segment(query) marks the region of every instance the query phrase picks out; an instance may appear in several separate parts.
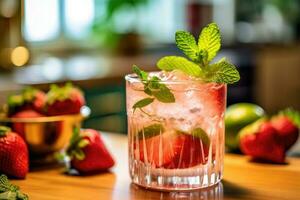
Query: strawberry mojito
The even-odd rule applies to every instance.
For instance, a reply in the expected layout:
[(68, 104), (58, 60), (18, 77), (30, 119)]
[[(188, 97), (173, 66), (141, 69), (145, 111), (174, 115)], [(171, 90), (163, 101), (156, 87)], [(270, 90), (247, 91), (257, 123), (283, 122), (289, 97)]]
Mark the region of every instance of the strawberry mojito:
[(149, 188), (163, 190), (187, 190), (207, 187), (218, 183), (222, 177), (224, 150), (224, 118), (226, 103), (226, 84), (234, 83), (239, 80), (239, 74), (235, 67), (224, 58), (214, 64), (210, 63), (220, 48), (220, 32), (216, 24), (212, 23), (203, 29), (199, 37), (198, 44), (192, 35), (184, 31), (177, 31), (175, 37), (177, 45), (187, 57), (169, 56), (163, 57), (158, 61), (157, 66), (161, 71), (153, 72), (146, 72), (133, 65), (134, 74), (126, 75), (126, 87), (129, 145), (129, 170), (133, 183)]

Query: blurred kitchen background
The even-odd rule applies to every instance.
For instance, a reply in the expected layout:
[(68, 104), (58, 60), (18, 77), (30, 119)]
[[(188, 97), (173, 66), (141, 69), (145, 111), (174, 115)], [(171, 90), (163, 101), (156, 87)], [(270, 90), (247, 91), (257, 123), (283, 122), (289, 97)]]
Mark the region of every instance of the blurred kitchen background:
[(222, 32), (223, 48), (217, 59), (225, 56), (237, 66), (241, 75), (241, 81), (237, 84), (230, 86), (228, 90), (228, 105), (238, 102), (253, 102), (262, 106), (268, 113), (273, 113), (290, 105), (300, 111), (300, 0), (162, 0), (27, 0), (0, 0), (0, 104), (4, 103), (8, 95), (14, 93), (27, 85), (32, 85), (46, 90), (51, 83), (62, 83), (68, 81), (72, 81), (83, 89), (86, 95), (87, 103), (92, 110), (91, 117), (85, 122), (84, 126), (107, 131), (120, 132), (126, 133), (125, 92), (124, 75), (131, 72), (131, 64), (136, 64), (147, 70), (154, 70), (157, 59), (165, 55), (181, 54), (174, 44), (174, 34), (176, 30), (181, 29), (187, 30), (197, 35), (202, 27), (212, 21), (218, 23)]

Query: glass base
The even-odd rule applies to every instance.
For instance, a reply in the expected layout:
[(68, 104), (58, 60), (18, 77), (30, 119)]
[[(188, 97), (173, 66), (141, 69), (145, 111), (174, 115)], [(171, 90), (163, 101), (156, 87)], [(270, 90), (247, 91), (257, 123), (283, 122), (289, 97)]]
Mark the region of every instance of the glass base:
[(183, 191), (196, 190), (213, 186), (217, 184), (221, 181), (222, 177), (222, 170), (217, 171), (211, 170), (211, 165), (199, 165), (191, 168), (181, 169), (162, 169), (164, 168), (155, 169), (146, 166), (142, 163), (133, 161), (130, 174), (133, 183), (139, 186), (149, 189), (163, 191)]

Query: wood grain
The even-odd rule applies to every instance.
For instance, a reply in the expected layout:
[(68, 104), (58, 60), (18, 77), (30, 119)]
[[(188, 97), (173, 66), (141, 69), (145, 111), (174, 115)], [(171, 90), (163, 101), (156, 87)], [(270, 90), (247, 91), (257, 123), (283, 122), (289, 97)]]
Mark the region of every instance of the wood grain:
[(80, 177), (76, 176), (68, 176), (63, 174), (60, 168), (43, 170), (36, 170), (29, 173), (26, 180), (14, 180), (13, 182), (21, 187), (22, 190), (30, 196), (30, 200), (91, 200), (102, 200), (106, 199), (123, 200), (132, 199), (136, 200), (149, 199), (220, 199), (241, 199), (272, 200), (281, 199), (285, 200), (300, 199), (300, 159), (296, 158), (289, 158), (287, 165), (278, 165), (254, 163), (248, 161), (248, 158), (244, 156), (227, 154), (225, 158), (224, 180), (220, 184), (215, 187), (198, 191), (183, 193), (165, 193), (145, 190), (134, 185), (130, 181), (128, 173), (127, 152), (127, 137), (122, 135), (114, 134), (103, 134), (106, 143), (109, 147), (117, 161), (117, 165), (110, 172), (91, 176)]

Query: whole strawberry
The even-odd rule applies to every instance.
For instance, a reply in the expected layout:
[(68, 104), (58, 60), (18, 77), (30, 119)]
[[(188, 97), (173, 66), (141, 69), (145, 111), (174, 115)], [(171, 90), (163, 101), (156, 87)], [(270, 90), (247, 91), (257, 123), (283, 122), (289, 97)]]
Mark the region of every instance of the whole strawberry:
[(50, 90), (47, 94), (47, 98), (46, 105), (47, 114), (51, 116), (58, 115), (65, 115), (76, 114), (80, 113), (81, 106), (82, 107), (85, 103), (85, 101), (83, 93), (78, 88), (74, 87), (71, 83), (67, 83), (66, 85), (62, 87), (58, 87), (57, 85), (52, 85)]
[(286, 150), (290, 149), (297, 140), (299, 135), (299, 131), (297, 126), (287, 117), (282, 115), (283, 116), (279, 116), (272, 118), (271, 122), (273, 126), (277, 131), (280, 138), (280, 139), (285, 147)]
[(91, 173), (106, 170), (114, 166), (115, 162), (105, 146), (98, 131), (91, 129), (81, 130), (75, 129), (71, 141), (66, 153), (71, 159), (71, 167), (75, 169), (80, 173)]
[(300, 122), (300, 113), (296, 111), (289, 108), (282, 111), (277, 115), (274, 117), (272, 117), (271, 122), (273, 126), (277, 131), (281, 141), (285, 147), (286, 150), (289, 150), (296, 142), (299, 136), (299, 132)]
[(250, 156), (256, 160), (264, 161), (276, 163), (284, 163), (285, 159), (285, 147), (282, 143), (277, 131), (270, 122), (264, 119), (260, 119), (254, 123), (245, 127), (239, 132), (240, 142), (240, 148), (243, 153)]
[(0, 172), (12, 177), (24, 179), (29, 169), (29, 165), (28, 150), (26, 145), (23, 139), (17, 134), (13, 132), (11, 132), (10, 128), (2, 126), (0, 126)]
[(30, 87), (26, 87), (22, 92), (21, 94), (9, 96), (7, 102), (9, 114), (9, 116), (11, 116), (18, 112), (25, 110), (35, 110), (36, 112), (43, 113), (46, 100), (46, 96), (44, 92), (40, 90)]

